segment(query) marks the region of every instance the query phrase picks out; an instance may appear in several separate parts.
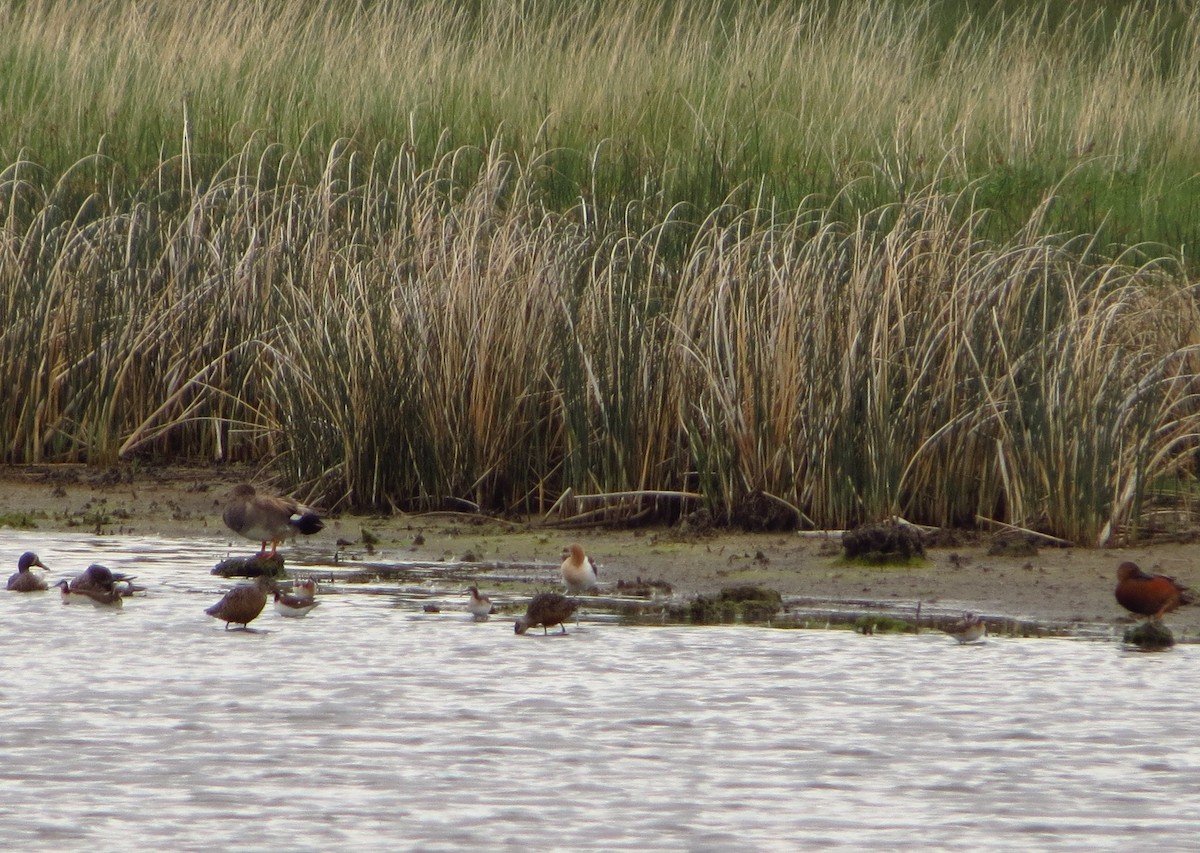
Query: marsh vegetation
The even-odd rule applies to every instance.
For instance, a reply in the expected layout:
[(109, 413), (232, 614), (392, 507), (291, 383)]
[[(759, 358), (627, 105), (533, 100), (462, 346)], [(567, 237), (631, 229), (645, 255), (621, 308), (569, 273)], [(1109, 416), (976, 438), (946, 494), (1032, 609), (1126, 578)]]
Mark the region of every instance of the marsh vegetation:
[(1060, 12), (1041, 4), (866, 3), (341, 3), (67, 4), (0, 3), (0, 64), (19, 71), (0, 94), (0, 447), (7, 462), (186, 458), (261, 462), (328, 507), (469, 508), (639, 520), (705, 509), (722, 521), (763, 496), (799, 525), (842, 527), (894, 513), (930, 524), (972, 524), (979, 515), (1092, 543), (1137, 530), (1153, 484), (1187, 479), (1199, 429), (1193, 247), (1199, 225), (1200, 14), (1184, 4), (1096, 4)]

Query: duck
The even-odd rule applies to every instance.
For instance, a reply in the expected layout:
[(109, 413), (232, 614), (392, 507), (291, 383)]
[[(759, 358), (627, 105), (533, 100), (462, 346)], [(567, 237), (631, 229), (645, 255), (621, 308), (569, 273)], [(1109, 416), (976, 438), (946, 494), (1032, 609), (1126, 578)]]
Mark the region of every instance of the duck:
[(530, 601), (524, 614), (518, 617), (515, 623), (515, 634), (524, 635), (529, 628), (541, 625), (545, 636), (548, 627), (560, 625), (563, 635), (567, 633), (564, 622), (578, 608), (578, 602), (555, 592), (543, 592), (534, 596)]
[(986, 625), (983, 619), (972, 613), (963, 613), (961, 618), (941, 629), (962, 644), (973, 643), (986, 636)]
[(7, 589), (11, 591), (24, 592), (44, 591), (48, 589), (48, 584), (41, 574), (29, 570), (33, 567), (39, 567), (43, 569), (49, 568), (41, 562), (37, 554), (30, 551), (22, 554), (18, 560), (18, 571), (9, 577), (7, 583)]
[(230, 624), (237, 624), (247, 629), (249, 623), (259, 616), (265, 606), (268, 593), (275, 591), (275, 582), (267, 575), (260, 575), (250, 584), (239, 585), (231, 589), (216, 603), (205, 610), (207, 614), (225, 623), (225, 629), (229, 630)]
[(274, 608), (279, 615), (291, 618), (299, 618), (304, 616), (320, 604), (315, 598), (316, 583), (311, 578), (295, 582), (292, 594), (287, 594), (275, 589), (274, 594)]
[(100, 564), (91, 564), (84, 571), (69, 582), (71, 592), (97, 591), (105, 593), (114, 592), (122, 596), (129, 596), (135, 592), (144, 591), (145, 587), (133, 584), (134, 577), (121, 572), (115, 572)]
[(61, 590), (61, 599), (63, 604), (90, 604), (100, 607), (123, 608), (123, 595), (115, 589), (106, 590), (87, 587), (80, 589), (72, 589), (69, 581), (61, 579), (54, 585)]
[(1191, 590), (1179, 583), (1172, 577), (1144, 572), (1134, 562), (1126, 561), (1120, 564), (1117, 571), (1118, 581), (1115, 590), (1115, 598), (1120, 605), (1134, 614), (1158, 620), (1165, 614), (1181, 606), (1194, 603), (1194, 596)]
[(584, 550), (580, 544), (574, 543), (564, 549), (562, 553), (563, 559), (560, 569), (563, 581), (569, 593), (576, 594), (594, 588), (598, 581), (598, 570), (593, 560), (585, 554)]
[(236, 534), (260, 543), (259, 556), (267, 556), (266, 543), (271, 542), (270, 556), (276, 556), (279, 543), (284, 539), (295, 534), (312, 535), (323, 529), (324, 523), (316, 512), (287, 497), (260, 495), (251, 484), (239, 484), (232, 489), (222, 515), (225, 525)]
[(470, 599), (467, 606), (468, 611), (471, 613), (476, 621), (487, 621), (493, 609), (491, 600), (488, 596), (481, 594), (476, 586), (472, 585), (467, 590), (470, 595)]

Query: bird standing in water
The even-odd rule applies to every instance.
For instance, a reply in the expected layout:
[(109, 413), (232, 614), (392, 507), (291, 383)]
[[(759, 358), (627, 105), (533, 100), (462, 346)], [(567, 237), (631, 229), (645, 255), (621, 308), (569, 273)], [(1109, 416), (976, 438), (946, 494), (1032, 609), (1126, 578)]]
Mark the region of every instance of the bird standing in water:
[(268, 593), (274, 591), (274, 581), (266, 575), (256, 577), (254, 583), (237, 586), (231, 589), (215, 604), (206, 609), (207, 614), (225, 623), (226, 631), (230, 624), (238, 624), (248, 629), (248, 623), (258, 617), (265, 606)]
[(564, 559), (560, 567), (561, 575), (566, 588), (570, 593), (575, 594), (594, 588), (598, 581), (598, 572), (593, 560), (586, 555), (581, 545), (575, 543), (564, 549), (562, 555)]
[(567, 633), (564, 623), (577, 608), (579, 603), (560, 594), (551, 592), (543, 592), (534, 596), (529, 603), (525, 614), (521, 615), (515, 622), (515, 634), (525, 634), (530, 627), (543, 626), (543, 634), (547, 634), (547, 628), (556, 625), (561, 626), (563, 635)]
[(1194, 597), (1191, 591), (1171, 577), (1163, 575), (1146, 573), (1133, 562), (1125, 561), (1118, 566), (1118, 582), (1114, 592), (1117, 602), (1132, 613), (1158, 620), (1165, 614), (1180, 606), (1194, 603)]
[(270, 556), (276, 556), (278, 544), (285, 539), (296, 534), (310, 535), (319, 532), (324, 526), (320, 516), (314, 511), (289, 498), (277, 496), (259, 495), (253, 486), (241, 483), (232, 490), (222, 516), (227, 527), (237, 534), (260, 543), (260, 556), (265, 556), (267, 543), (271, 543)]
[(18, 571), (9, 577), (7, 583), (7, 589), (11, 591), (24, 592), (44, 591), (48, 589), (48, 584), (41, 574), (31, 571), (31, 567), (39, 567), (43, 569), (49, 568), (41, 562), (37, 554), (33, 552), (25, 552), (18, 558)]
[(470, 598), (467, 608), (476, 621), (487, 621), (492, 611), (492, 603), (489, 597), (481, 593), (476, 586), (473, 585), (467, 588)]

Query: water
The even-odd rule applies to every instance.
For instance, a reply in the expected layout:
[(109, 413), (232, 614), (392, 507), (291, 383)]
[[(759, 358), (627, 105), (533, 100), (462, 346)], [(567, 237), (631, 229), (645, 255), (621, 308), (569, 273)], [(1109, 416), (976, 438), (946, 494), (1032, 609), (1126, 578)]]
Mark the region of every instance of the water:
[(734, 628), (634, 628), (586, 620), (568, 636), (514, 635), (509, 617), (476, 624), (460, 610), (431, 616), (394, 595), (321, 594), (322, 605), (303, 620), (283, 620), (268, 607), (250, 632), (228, 631), (203, 612), (229, 583), (207, 573), (225, 553), (223, 542), (6, 533), (0, 554), (6, 577), (22, 550), (37, 548), (57, 580), (95, 561), (137, 574), (151, 589), (116, 612), (59, 604), (58, 594), (0, 594), (0, 842), (4, 849), (89, 851), (141, 849), (265, 850), (658, 849), (666, 850), (945, 849), (969, 843), (987, 850), (1195, 848), (1200, 797), (1199, 646), (1146, 655), (1101, 642), (999, 639), (964, 647), (940, 635), (866, 637), (849, 632)]

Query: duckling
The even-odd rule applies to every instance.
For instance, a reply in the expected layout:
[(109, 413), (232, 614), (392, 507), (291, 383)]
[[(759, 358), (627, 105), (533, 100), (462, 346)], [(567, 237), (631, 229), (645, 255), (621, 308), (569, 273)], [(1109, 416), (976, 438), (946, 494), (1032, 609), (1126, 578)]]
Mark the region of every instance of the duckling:
[(274, 581), (269, 576), (261, 575), (256, 577), (254, 583), (237, 586), (231, 589), (215, 604), (204, 610), (207, 614), (225, 623), (226, 631), (230, 624), (239, 624), (244, 628), (248, 628), (248, 623), (258, 617), (265, 606), (268, 592), (274, 591), (275, 587)]
[(545, 636), (548, 627), (559, 625), (562, 629), (562, 633), (566, 634), (565, 622), (579, 605), (576, 601), (554, 592), (543, 592), (534, 596), (529, 603), (525, 614), (521, 615), (515, 622), (515, 633), (519, 635), (526, 633), (529, 627), (541, 625)]
[(25, 552), (18, 558), (18, 571), (9, 577), (7, 583), (7, 589), (11, 591), (24, 592), (44, 591), (48, 589), (47, 582), (41, 574), (31, 571), (31, 567), (39, 567), (43, 569), (49, 568), (41, 562), (37, 554), (33, 552)]
[(278, 544), (284, 539), (297, 533), (308, 535), (314, 534), (323, 529), (324, 523), (316, 512), (287, 497), (259, 495), (250, 484), (240, 484), (232, 490), (222, 516), (227, 527), (239, 535), (260, 542), (260, 556), (266, 556), (267, 541), (271, 543), (270, 556), (276, 556)]

